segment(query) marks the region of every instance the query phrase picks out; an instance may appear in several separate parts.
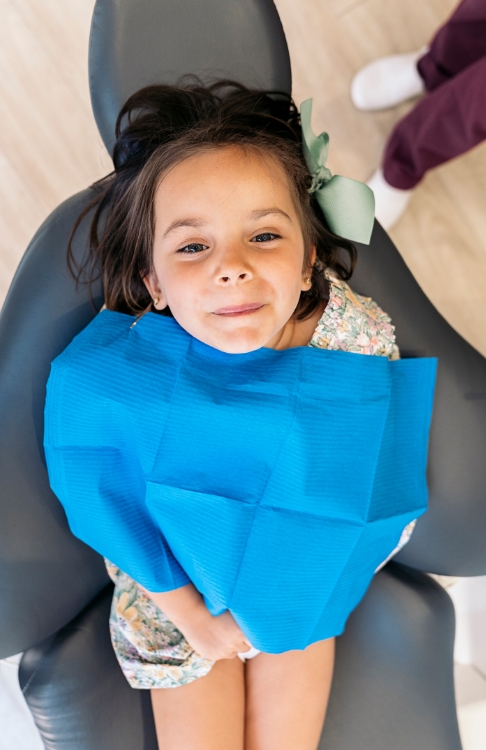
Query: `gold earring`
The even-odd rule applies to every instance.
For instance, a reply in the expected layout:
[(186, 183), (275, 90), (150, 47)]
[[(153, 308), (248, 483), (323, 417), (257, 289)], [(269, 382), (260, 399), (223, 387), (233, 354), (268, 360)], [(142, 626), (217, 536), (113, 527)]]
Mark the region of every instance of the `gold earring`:
[(158, 303), (160, 298), (156, 297), (158, 298), (154, 298), (153, 301), (154, 306), (156, 306)]
[(310, 284), (311, 284), (311, 277), (307, 277), (305, 280), (305, 283)]

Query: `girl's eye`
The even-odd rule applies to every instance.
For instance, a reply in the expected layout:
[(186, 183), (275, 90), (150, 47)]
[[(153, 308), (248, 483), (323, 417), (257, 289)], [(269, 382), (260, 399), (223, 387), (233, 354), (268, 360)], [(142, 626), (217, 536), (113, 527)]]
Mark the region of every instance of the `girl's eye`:
[(252, 241), (261, 242), (267, 242), (277, 238), (280, 238), (280, 235), (272, 233), (263, 233), (254, 237)]
[(179, 253), (194, 254), (200, 252), (208, 247), (200, 243), (191, 243), (176, 251)]

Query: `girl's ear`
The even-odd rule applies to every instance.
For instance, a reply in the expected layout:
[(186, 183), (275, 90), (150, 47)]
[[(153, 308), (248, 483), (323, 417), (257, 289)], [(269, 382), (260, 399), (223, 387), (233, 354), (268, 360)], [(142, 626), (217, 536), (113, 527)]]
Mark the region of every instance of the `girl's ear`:
[(155, 273), (150, 273), (142, 279), (149, 293), (152, 298), (154, 307), (159, 310), (164, 309), (167, 305), (166, 301), (161, 290), (158, 280)]
[(312, 268), (316, 260), (317, 253), (315, 245), (312, 245), (310, 259), (309, 258), (309, 263), (311, 267)]
[(301, 288), (303, 292), (308, 292), (312, 285), (312, 269), (316, 261), (317, 253), (316, 246), (312, 244), (308, 263), (306, 263), (302, 271), (302, 283)]
[(303, 270), (302, 291), (309, 291), (311, 285), (307, 280), (312, 278), (313, 267), (317, 257), (316, 246), (312, 244), (311, 251), (309, 257), (308, 263), (304, 266)]

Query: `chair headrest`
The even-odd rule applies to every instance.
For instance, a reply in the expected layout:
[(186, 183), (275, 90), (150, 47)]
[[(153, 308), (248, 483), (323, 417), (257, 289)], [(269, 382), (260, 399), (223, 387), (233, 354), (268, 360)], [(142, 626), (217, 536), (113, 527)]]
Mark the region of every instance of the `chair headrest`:
[(282, 26), (274, 3), (270, 0), (213, 0), (209, 3), (195, 0), (97, 0), (92, 21), (89, 57), (90, 91), (94, 114), (102, 138), (110, 154), (113, 150), (115, 122), (119, 111), (128, 97), (144, 86), (157, 83), (175, 84), (184, 74), (196, 74), (207, 84), (218, 78), (230, 78), (251, 87), (291, 92), (291, 74), (289, 54)]

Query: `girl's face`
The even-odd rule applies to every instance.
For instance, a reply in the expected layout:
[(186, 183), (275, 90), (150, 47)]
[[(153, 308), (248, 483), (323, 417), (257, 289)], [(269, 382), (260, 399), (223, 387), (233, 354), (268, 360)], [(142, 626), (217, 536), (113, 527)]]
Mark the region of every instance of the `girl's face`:
[[(293, 203), (286, 176), (281, 166), (272, 159), (258, 156), (235, 147), (227, 147), (208, 151), (188, 158), (170, 170), (162, 179), (155, 195), (155, 231), (153, 253), (154, 272), (143, 279), (152, 298), (158, 297), (157, 310), (168, 305), (176, 321), (191, 335), (214, 348), (231, 353), (244, 353), (263, 347), (280, 348), (278, 344), (288, 336), (293, 324), (291, 320), (302, 290), (307, 291), (311, 285), (304, 280), (310, 276), (310, 267), (304, 268), (304, 241), (299, 218)], [(311, 249), (310, 265), (315, 261), (315, 248)]]

